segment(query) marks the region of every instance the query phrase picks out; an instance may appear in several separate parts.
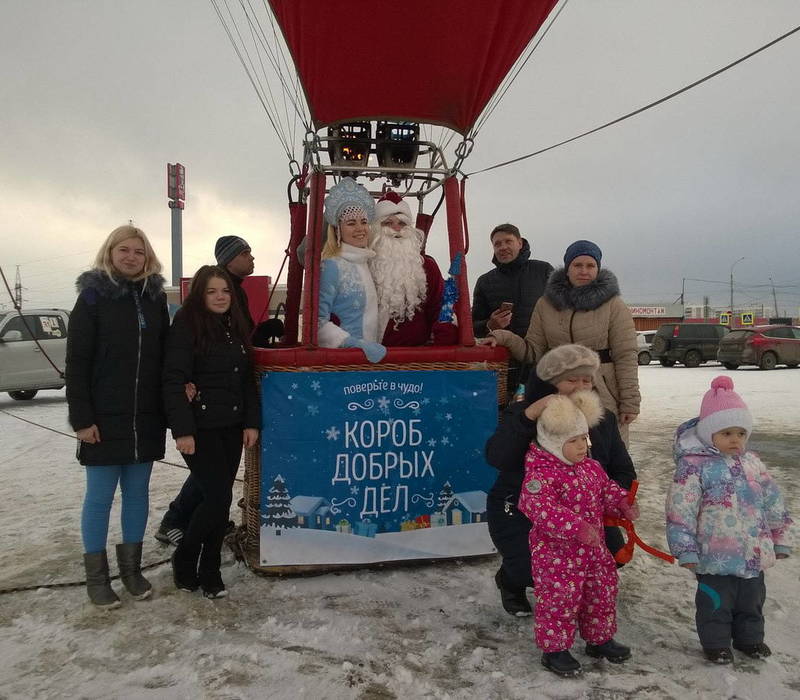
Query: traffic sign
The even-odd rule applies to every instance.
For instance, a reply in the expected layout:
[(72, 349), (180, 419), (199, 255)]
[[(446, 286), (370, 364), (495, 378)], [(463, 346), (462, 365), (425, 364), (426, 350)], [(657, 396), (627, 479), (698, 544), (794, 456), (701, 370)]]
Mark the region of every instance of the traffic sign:
[(750, 312), (742, 312), (740, 319), (741, 325), (746, 326), (750, 326), (754, 325), (754, 313)]

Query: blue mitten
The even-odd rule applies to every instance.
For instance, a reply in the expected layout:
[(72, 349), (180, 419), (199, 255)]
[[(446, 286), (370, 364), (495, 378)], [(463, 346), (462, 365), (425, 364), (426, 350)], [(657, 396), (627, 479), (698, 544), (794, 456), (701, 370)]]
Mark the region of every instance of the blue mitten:
[(383, 359), (387, 352), (386, 347), (376, 342), (371, 342), (357, 339), (352, 336), (348, 336), (343, 342), (341, 346), (347, 348), (356, 347), (362, 349), (370, 363), (378, 363)]

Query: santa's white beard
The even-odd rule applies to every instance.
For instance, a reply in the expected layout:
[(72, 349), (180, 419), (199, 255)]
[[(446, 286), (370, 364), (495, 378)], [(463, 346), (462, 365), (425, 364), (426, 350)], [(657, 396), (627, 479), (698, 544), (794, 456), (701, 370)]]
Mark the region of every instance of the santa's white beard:
[(376, 254), (369, 262), (376, 288), (380, 315), (388, 321), (401, 322), (411, 318), (426, 299), (427, 289), (427, 280), (420, 251), (422, 243), (422, 233), (410, 225), (400, 231), (400, 238), (391, 227), (382, 227), (376, 232), (372, 246)]

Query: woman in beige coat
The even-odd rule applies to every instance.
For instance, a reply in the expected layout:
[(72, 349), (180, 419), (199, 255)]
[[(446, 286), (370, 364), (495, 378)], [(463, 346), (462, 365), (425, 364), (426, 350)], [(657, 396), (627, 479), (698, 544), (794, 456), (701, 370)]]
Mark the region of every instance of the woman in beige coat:
[(507, 347), (514, 358), (522, 363), (535, 364), (551, 349), (569, 343), (579, 344), (597, 351), (602, 363), (596, 379), (596, 387), (604, 407), (618, 415), (621, 436), (627, 442), (628, 426), (638, 415), (640, 408), (638, 377), (636, 332), (630, 311), (621, 298), (616, 277), (610, 271), (600, 268), (602, 253), (599, 247), (590, 241), (581, 240), (569, 245), (564, 257), (564, 267), (553, 271), (544, 293), (535, 306), (527, 333), (524, 339), (506, 330), (491, 331), (497, 344)]

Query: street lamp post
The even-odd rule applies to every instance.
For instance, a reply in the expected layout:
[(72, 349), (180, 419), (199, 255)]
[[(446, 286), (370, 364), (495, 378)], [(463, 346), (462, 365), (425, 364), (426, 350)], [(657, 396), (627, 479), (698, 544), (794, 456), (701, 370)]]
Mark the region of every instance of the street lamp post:
[(733, 285), (734, 283), (733, 272), (735, 265), (745, 259), (745, 257), (741, 257), (732, 264), (730, 270), (730, 307), (731, 320), (730, 322), (732, 328), (733, 324), (733, 316), (734, 312), (733, 305), (734, 302), (733, 297)]

